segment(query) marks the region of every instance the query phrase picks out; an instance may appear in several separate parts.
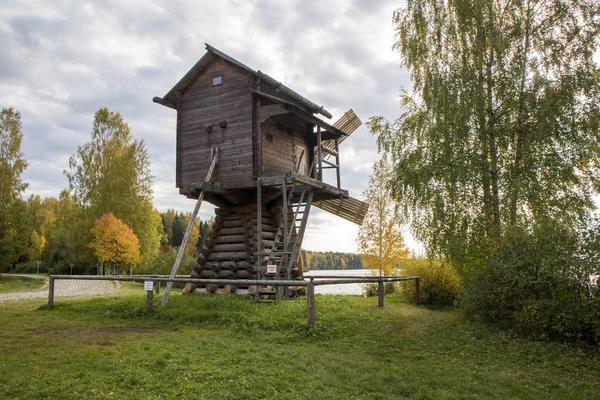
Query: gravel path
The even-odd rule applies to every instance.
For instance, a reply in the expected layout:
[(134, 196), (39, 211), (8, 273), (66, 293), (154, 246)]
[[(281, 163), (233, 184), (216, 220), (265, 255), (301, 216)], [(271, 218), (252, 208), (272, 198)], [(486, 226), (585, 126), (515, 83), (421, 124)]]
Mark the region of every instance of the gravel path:
[[(72, 280), (55, 280), (55, 297), (99, 296), (111, 294), (117, 291), (120, 286), (119, 282), (109, 281), (94, 281)], [(33, 291), (10, 293), (0, 293), (0, 303), (4, 302), (35, 299), (48, 298), (48, 285), (47, 281), (43, 288), (38, 290)]]

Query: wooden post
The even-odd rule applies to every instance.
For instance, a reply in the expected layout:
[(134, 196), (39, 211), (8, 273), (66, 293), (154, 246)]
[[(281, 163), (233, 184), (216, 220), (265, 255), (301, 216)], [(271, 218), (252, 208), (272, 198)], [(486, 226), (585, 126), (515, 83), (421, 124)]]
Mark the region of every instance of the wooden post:
[(337, 167), (336, 170), (337, 184), (337, 188), (340, 189), (341, 187), (340, 168), (340, 163), (339, 148), (338, 137), (334, 139), (335, 146), (336, 156), (335, 154), (336, 159), (336, 163)]
[(49, 287), (48, 304), (49, 308), (53, 308), (54, 306), (54, 296), (55, 282), (54, 277), (50, 276), (49, 279)]
[[(287, 266), (287, 253), (289, 244), (288, 229), (288, 225), (289, 221), (288, 216), (288, 206), (287, 189), (285, 180), (284, 176), (282, 185), (283, 197), (283, 210), (284, 232), (284, 262), (281, 264)], [(294, 222), (292, 220), (292, 225)]]
[(416, 304), (419, 305), (421, 304), (421, 300), (420, 285), (420, 278), (416, 278), (415, 280), (416, 290)]
[(308, 327), (314, 327), (315, 323), (315, 314), (314, 291), (314, 281), (312, 277), (308, 283), (307, 290), (307, 311)]
[[(259, 176), (257, 179), (257, 225), (256, 223), (257, 237), (256, 241), (257, 243), (257, 275), (260, 280), (264, 277), (263, 272), (261, 267), (262, 263), (263, 256), (262, 241), (262, 177)], [(261, 298), (259, 292), (263, 289), (259, 286), (255, 294), (255, 301), (257, 301)]]
[(379, 280), (378, 283), (378, 307), (383, 307), (384, 305), (384, 297), (385, 293), (384, 282), (381, 280)]
[[(204, 190), (201, 190), (199, 197), (196, 204), (182, 242), (180, 246), (176, 260), (170, 274), (170, 279), (174, 278), (177, 273), (182, 258), (185, 250), (185, 248), (195, 222), (196, 218), (204, 197)], [(214, 153), (212, 162), (206, 177), (205, 182), (209, 181), (216, 166), (217, 162), (219, 149), (214, 147)], [(165, 305), (167, 301), (173, 282), (167, 282), (161, 302), (161, 306)]]
[(317, 154), (318, 160), (317, 158), (318, 164), (318, 179), (319, 181), (323, 181), (322, 167), (322, 141), (321, 128), (318, 124), (317, 129), (317, 148), (318, 156)]
[(158, 294), (160, 293), (160, 281), (155, 281), (154, 283), (155, 293)]
[(148, 312), (152, 311), (153, 303), (153, 290), (148, 290), (147, 293), (146, 305), (146, 309)]

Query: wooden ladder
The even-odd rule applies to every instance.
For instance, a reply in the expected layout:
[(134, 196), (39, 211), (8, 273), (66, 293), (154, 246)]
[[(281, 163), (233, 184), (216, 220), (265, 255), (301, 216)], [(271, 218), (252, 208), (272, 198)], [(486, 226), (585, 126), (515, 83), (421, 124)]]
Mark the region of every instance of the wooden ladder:
[[(301, 246), (314, 193), (312, 188), (305, 186), (297, 187), (295, 183), (288, 188), (283, 184), (282, 191), (284, 199), (282, 216), (273, 243), (274, 243), (268, 256), (266, 264), (276, 265), (276, 275), (264, 275), (263, 278), (277, 280), (288, 280), (292, 279), (291, 272), (300, 253)], [(287, 287), (277, 287), (277, 290), (261, 290), (264, 288), (258, 288), (256, 296), (256, 301), (265, 301), (263, 296), (275, 297), (276, 301), (287, 298), (288, 294)], [(268, 299), (267, 301), (273, 301), (273, 299)]]

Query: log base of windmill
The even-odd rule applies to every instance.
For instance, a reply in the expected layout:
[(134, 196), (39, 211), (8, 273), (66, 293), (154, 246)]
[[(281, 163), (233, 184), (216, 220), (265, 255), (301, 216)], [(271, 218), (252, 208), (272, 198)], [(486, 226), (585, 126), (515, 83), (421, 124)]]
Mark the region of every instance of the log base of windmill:
[[(206, 242), (197, 260), (197, 264), (190, 275), (192, 279), (255, 280), (259, 278), (257, 267), (259, 261), (255, 253), (259, 251), (258, 243), (261, 242), (261, 253), (267, 253), (273, 249), (274, 241), (282, 216), (282, 206), (263, 207), (261, 211), (261, 221), (258, 221), (256, 204), (251, 205), (217, 208), (215, 220)], [(187, 283), (182, 291), (186, 294), (235, 294), (239, 296), (254, 296), (257, 289), (252, 285), (209, 284), (205, 285), (199, 285)], [(295, 266), (291, 271), (292, 279), (302, 279), (302, 272)], [(302, 293), (303, 287), (288, 288), (292, 296)], [(263, 255), (262, 266), (269, 256)], [(258, 227), (261, 223), (261, 237), (259, 238)], [(296, 239), (292, 235), (291, 244)]]

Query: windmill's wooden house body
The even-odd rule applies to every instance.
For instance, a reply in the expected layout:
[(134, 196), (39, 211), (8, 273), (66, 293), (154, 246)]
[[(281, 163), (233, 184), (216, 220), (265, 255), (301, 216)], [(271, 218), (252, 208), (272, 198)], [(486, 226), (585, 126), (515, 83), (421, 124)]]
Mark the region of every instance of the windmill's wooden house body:
[[(154, 102), (175, 109), (177, 113), (176, 144), (177, 148), (176, 171), (176, 184), (181, 194), (195, 199), (203, 190), (206, 200), (218, 206), (218, 219), (233, 221), (238, 219), (250, 226), (249, 220), (259, 227), (260, 239), (253, 241), (247, 238), (258, 233), (244, 232), (244, 242), (226, 249), (236, 249), (213, 261), (221, 263), (243, 261), (258, 267), (274, 259), (283, 260), (279, 264), (289, 263), (288, 276), (298, 252), (307, 218), (296, 218), (301, 214), (308, 214), (311, 204), (357, 223), (361, 222), (367, 209), (365, 204), (348, 196), (348, 192), (341, 188), (339, 168), (340, 164), (338, 145), (361, 124), (351, 110), (332, 126), (316, 115), (332, 118), (329, 112), (264, 73), (252, 69), (207, 44), (207, 52), (181, 80), (163, 98), (155, 97)], [(218, 163), (209, 182), (204, 181), (216, 151), (218, 151)], [(328, 168), (334, 170), (335, 182), (328, 184), (323, 181), (323, 171)], [(248, 205), (254, 211), (246, 216), (236, 216), (236, 209), (248, 211)], [(286, 253), (284, 257), (268, 256), (269, 244), (272, 253)], [(233, 253), (245, 252), (248, 257), (237, 260)], [(292, 216), (294, 221), (284, 218), (280, 221), (282, 213)], [(256, 219), (263, 220), (265, 216), (272, 221), (259, 224)], [(214, 272), (221, 272), (220, 267), (211, 266)], [(224, 236), (216, 232), (213, 240)], [(217, 228), (222, 229), (222, 224), (218, 221)], [(302, 211), (293, 215), (295, 208)], [(298, 198), (303, 190), (303, 199)]]

